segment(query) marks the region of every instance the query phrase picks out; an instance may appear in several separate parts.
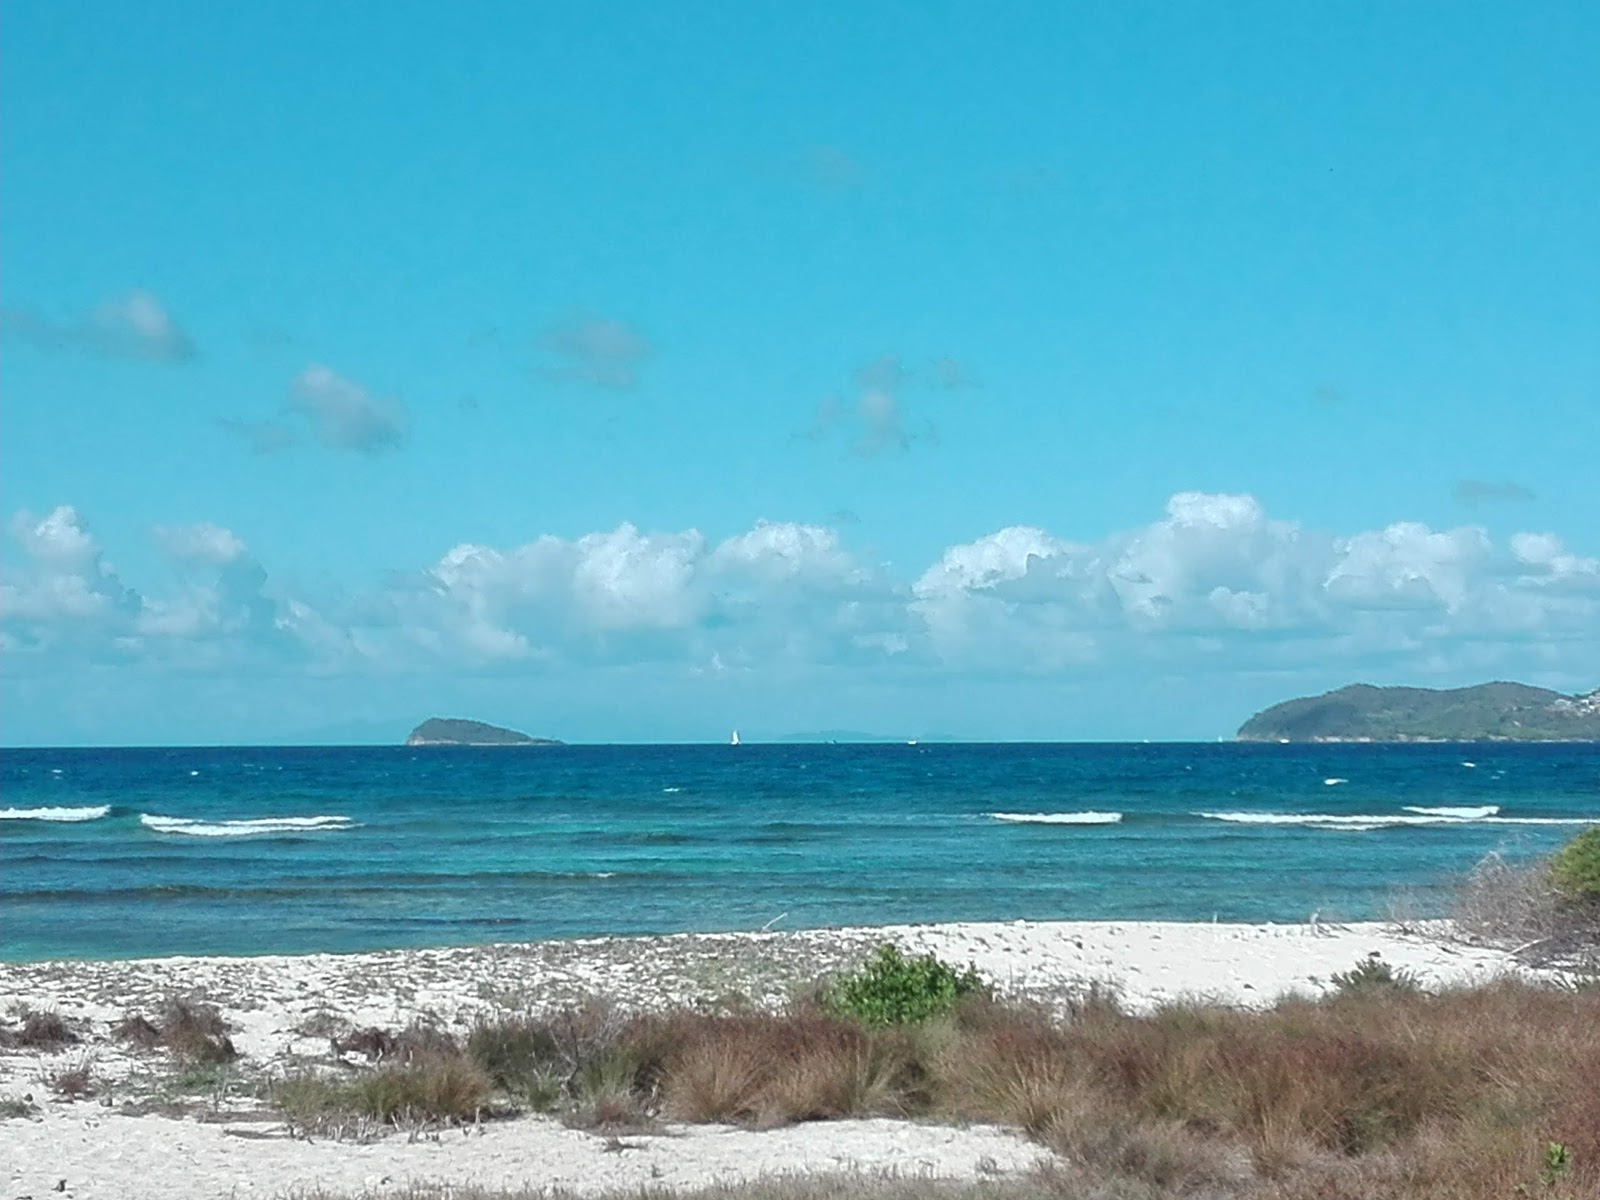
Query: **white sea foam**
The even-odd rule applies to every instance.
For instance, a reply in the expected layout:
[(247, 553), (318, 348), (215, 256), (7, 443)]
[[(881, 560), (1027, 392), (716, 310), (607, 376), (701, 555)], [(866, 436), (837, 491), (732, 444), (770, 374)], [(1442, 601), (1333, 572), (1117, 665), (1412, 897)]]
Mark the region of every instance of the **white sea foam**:
[(235, 837), (304, 832), (330, 832), (355, 828), (352, 819), (342, 816), (285, 817), (212, 821), (147, 814), (140, 814), (141, 824), (157, 833), (205, 837)]
[(1475, 768), (1477, 764), (1473, 761), (1461, 760), (1460, 765), (1465, 768)]
[(96, 806), (68, 807), (10, 808), (0, 809), (0, 820), (27, 820), (57, 822), (80, 822), (96, 820), (107, 816), (110, 811), (110, 805)]
[(1403, 811), (1429, 816), (1434, 816), (1472, 820), (1493, 816), (1500, 811), (1499, 805), (1486, 805), (1482, 806), (1442, 807), (1405, 806)]
[(987, 814), (993, 819), (1005, 822), (1028, 824), (1077, 825), (1103, 825), (1120, 823), (1123, 818), (1122, 812), (1098, 811), (1083, 811), (1079, 812), (1044, 813), (1012, 813), (998, 812)]
[(1360, 815), (1298, 814), (1235, 811), (1231, 812), (1203, 812), (1195, 814), (1204, 818), (1238, 824), (1272, 826), (1298, 826), (1323, 829), (1372, 829), (1393, 826), (1463, 823), (1458, 819), (1437, 816), (1364, 814)]
[(662, 792), (668, 794), (673, 794), (680, 793), (683, 789), (677, 786), (670, 786), (662, 788)]
[(1350, 782), (1347, 778), (1340, 777), (1330, 777), (1323, 780), (1324, 786), (1334, 786)]
[(1472, 808), (1436, 808), (1410, 807), (1402, 814), (1370, 814), (1350, 815), (1249, 812), (1202, 812), (1194, 814), (1203, 818), (1246, 825), (1291, 826), (1325, 830), (1368, 831), (1375, 829), (1414, 826), (1496, 825), (1541, 826), (1567, 826), (1600, 825), (1600, 817), (1577, 818), (1565, 817), (1498, 817), (1499, 806), (1480, 806)]

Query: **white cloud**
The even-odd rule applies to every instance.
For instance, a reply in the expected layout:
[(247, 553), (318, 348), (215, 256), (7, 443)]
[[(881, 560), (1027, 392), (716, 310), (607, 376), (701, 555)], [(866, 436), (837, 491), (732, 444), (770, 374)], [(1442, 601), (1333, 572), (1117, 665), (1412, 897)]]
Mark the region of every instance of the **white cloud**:
[(1148, 525), (1079, 542), (1034, 526), (1012, 526), (946, 549), (908, 584), (856, 554), (828, 526), (767, 521), (713, 542), (696, 530), (646, 531), (628, 524), (570, 539), (545, 535), (512, 547), (458, 543), (429, 566), (356, 594), (315, 599), (274, 587), (236, 533), (208, 523), (163, 527), (154, 532), (174, 563), (168, 584), (141, 595), (122, 584), (73, 508), (16, 516), (9, 529), (22, 558), (0, 583), (0, 616), (7, 648), (150, 658), (197, 668), (260, 658), (327, 673), (464, 670), (545, 671), (567, 665), (657, 667), (709, 680), (809, 668), (917, 671), (929, 678), (1059, 676), (1131, 670), (1288, 671), (1379, 663), (1389, 675), (1447, 673), (1450, 664), (1509, 675), (1534, 668), (1600, 676), (1600, 559), (1576, 553), (1551, 533), (1523, 532), (1501, 542), (1474, 525), (1440, 531), (1412, 521), (1339, 536), (1271, 517), (1250, 495), (1180, 493)]
[(411, 419), (408, 409), (397, 399), (375, 397), (363, 387), (321, 364), (311, 364), (293, 380), (290, 409), (306, 417), (317, 440), (327, 448), (377, 455), (403, 446), (409, 435)]
[(9, 571), (0, 586), (0, 620), (9, 625), (13, 645), (35, 647), (77, 640), (100, 623), (137, 608), (137, 597), (122, 584), (72, 506), (62, 505), (41, 518), (25, 510), (13, 516), (8, 530), (24, 555), (21, 568)]
[(9, 310), (4, 313), (5, 330), (42, 348), (87, 354), (99, 357), (176, 364), (195, 358), (196, 350), (193, 341), (155, 296), (146, 291), (137, 290), (105, 303), (86, 314), (62, 323), (30, 310)]
[(169, 556), (181, 561), (192, 561), (221, 565), (237, 561), (245, 555), (246, 547), (242, 540), (229, 530), (208, 522), (202, 522), (184, 526), (158, 526), (153, 531), (155, 538)]

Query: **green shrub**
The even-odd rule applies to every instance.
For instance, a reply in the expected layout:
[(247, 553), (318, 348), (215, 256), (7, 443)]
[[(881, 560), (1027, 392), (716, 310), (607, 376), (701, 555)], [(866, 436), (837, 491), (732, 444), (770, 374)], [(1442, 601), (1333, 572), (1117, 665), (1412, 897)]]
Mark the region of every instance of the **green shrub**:
[(963, 997), (986, 993), (987, 987), (971, 966), (963, 971), (929, 954), (919, 958), (907, 958), (895, 945), (885, 943), (858, 973), (839, 979), (826, 995), (828, 1008), (869, 1025), (892, 1025), (916, 1023), (951, 1013)]
[(440, 1057), (417, 1060), (356, 1078), (349, 1083), (349, 1097), (357, 1112), (389, 1124), (407, 1119), (416, 1120), (462, 1122), (476, 1119), (488, 1105), (492, 1083), (476, 1064), (462, 1057)]
[(1557, 890), (1566, 899), (1589, 903), (1600, 903), (1600, 827), (1593, 827), (1581, 833), (1557, 852), (1550, 862), (1550, 879)]
[(1404, 969), (1395, 970), (1374, 951), (1349, 971), (1335, 973), (1329, 978), (1339, 996), (1363, 995), (1378, 992), (1403, 992), (1414, 993), (1422, 990), (1416, 974)]

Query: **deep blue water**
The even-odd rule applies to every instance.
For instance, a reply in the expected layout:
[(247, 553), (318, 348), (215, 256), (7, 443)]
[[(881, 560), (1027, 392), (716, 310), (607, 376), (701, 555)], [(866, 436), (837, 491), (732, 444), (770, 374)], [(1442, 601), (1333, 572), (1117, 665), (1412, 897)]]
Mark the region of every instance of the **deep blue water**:
[[(1600, 817), (1600, 746), (1287, 746), (1225, 744), (570, 747), (548, 749), (236, 748), (0, 750), (0, 958), (335, 951), (582, 935), (955, 920), (1148, 918), (1283, 921), (1380, 917), (1402, 889), (1437, 909), (1452, 878), (1493, 850), (1519, 857), (1548, 851)], [(1098, 814), (1097, 823), (1037, 823), (995, 819), (994, 814)]]

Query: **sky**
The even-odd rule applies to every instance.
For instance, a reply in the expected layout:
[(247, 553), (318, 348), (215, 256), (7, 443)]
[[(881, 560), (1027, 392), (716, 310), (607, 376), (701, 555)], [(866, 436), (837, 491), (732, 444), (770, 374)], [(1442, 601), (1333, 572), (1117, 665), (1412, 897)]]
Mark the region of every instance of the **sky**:
[(12, 0), (0, 49), (0, 743), (22, 745), (396, 741), (427, 715), (469, 716), (580, 742), (750, 739), (813, 730), (1051, 740), (1223, 738), (1266, 703), (1355, 682), (1449, 687), (1506, 677), (1575, 692), (1600, 687), (1600, 13), (1593, 3), (909, 3), (317, 4)]

